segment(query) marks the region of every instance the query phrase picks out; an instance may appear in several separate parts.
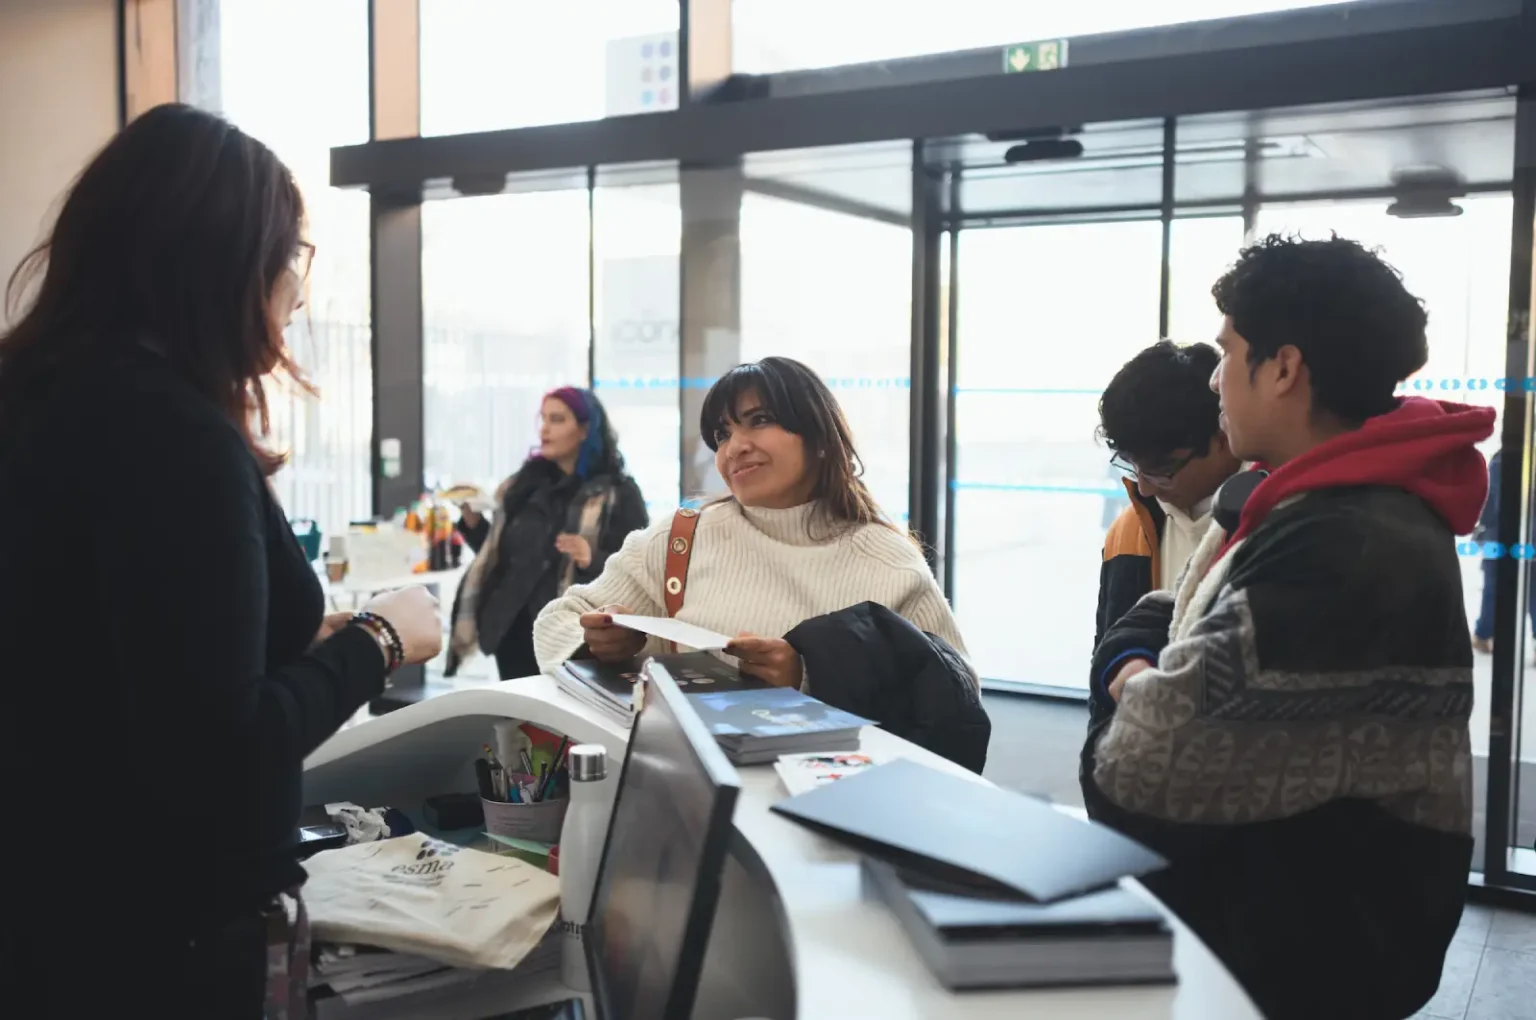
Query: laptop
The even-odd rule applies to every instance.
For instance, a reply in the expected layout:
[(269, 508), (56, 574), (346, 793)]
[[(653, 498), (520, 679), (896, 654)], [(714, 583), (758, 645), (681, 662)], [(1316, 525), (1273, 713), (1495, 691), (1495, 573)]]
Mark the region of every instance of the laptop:
[[(665, 667), (650, 659), (643, 668), (644, 688), (619, 783), (598, 873), (584, 943), (597, 1020), (643, 1020), (691, 1016), (717, 903), (740, 784), (738, 775)], [(488, 1018), (497, 1020), (587, 1020), (579, 999)]]

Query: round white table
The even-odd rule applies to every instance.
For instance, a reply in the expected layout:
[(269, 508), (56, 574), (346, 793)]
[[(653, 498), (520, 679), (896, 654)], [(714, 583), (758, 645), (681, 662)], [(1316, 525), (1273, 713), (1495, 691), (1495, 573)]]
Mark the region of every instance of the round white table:
[(367, 578), (345, 577), (339, 582), (331, 582), (322, 569), (317, 571), (322, 590), (331, 606), (338, 609), (340, 600), (347, 599), (354, 608), (357, 603), (380, 593), (413, 586), (425, 586), (439, 593), (445, 589), (452, 591), (456, 589), (465, 566), (448, 570), (419, 573), (403, 573), (394, 576)]
[[(764, 953), (761, 940), (747, 950), (768, 969), (781, 959), (791, 972), (778, 979), (779, 1012), (765, 1013), (777, 1020), (903, 1020), (1059, 1017), (1083, 1020), (1260, 1020), (1260, 1013), (1207, 947), (1172, 915), (1177, 986), (1023, 990), (952, 993), (938, 983), (883, 904), (865, 895), (856, 852), (768, 810), (786, 795), (772, 766), (739, 767), (742, 789), (733, 819), (739, 838), (733, 849), (748, 883), (766, 885), (743, 899), (751, 919), (728, 916), (733, 897), (723, 894), (705, 967), (707, 984), (717, 942), (752, 942), (774, 928), (783, 942)], [(616, 759), (624, 754), (629, 732), (559, 691), (551, 678), (539, 676), (459, 689), (340, 731), (306, 761), (306, 803), (337, 799), (400, 804), (464, 783), (470, 763), (494, 719), (518, 718), (559, 730), (577, 741), (603, 743)], [(986, 782), (957, 766), (875, 727), (863, 730), (863, 750), (894, 756)], [(458, 1010), (438, 1002), (436, 1016), (458, 1015)], [(1149, 895), (1129, 879), (1128, 887)]]

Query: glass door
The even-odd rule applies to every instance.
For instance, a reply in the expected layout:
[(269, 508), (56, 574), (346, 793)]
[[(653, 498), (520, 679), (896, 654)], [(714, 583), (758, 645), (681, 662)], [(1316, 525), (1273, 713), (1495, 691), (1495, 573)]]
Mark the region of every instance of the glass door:
[(954, 607), (981, 675), (993, 680), (1087, 689), (1103, 535), (1125, 500), (1124, 490), (1095, 436), (1098, 397), (1109, 378), (1133, 353), (1158, 339), (1162, 224), (1155, 219), (961, 230), (957, 244), (954, 516)]

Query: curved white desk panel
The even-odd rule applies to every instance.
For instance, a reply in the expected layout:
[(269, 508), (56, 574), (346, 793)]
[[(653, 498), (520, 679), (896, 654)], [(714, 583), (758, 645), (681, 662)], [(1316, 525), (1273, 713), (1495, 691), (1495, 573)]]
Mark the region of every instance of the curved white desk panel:
[[(759, 962), (774, 971), (772, 956), (788, 963), (793, 975), (767, 975), (794, 988), (795, 1016), (773, 1016), (773, 1020), (844, 1020), (869, 1017), (884, 1020), (1011, 1020), (1022, 1015), (1093, 1020), (1261, 1020), (1240, 987), (1199, 939), (1173, 918), (1178, 986), (950, 993), (937, 983), (887, 908), (864, 894), (857, 853), (768, 810), (785, 795), (772, 766), (740, 767), (743, 788), (733, 821), (744, 845), (734, 848), (728, 886), (737, 886), (737, 895), (724, 896), (706, 967), (716, 956), (742, 957), (738, 948), (764, 935), (786, 941), (785, 954), (766, 954)], [(556, 729), (579, 741), (604, 743), (615, 760), (622, 756), (629, 733), (562, 693), (548, 677), (532, 677), (454, 691), (342, 730), (306, 761), (305, 803), (341, 798), (403, 803), (462, 785), (476, 749), (488, 740), (491, 721), (512, 716)], [(898, 756), (984, 782), (956, 765), (871, 726), (863, 731), (864, 750)], [(771, 885), (742, 898), (740, 883), (763, 881)], [(722, 977), (723, 984), (740, 984), (740, 972)], [(780, 1011), (786, 998), (782, 984), (775, 1003)], [(696, 1020), (736, 1020), (731, 1018), (699, 1015)], [(733, 917), (730, 903), (748, 907)]]
[(627, 747), (628, 731), (579, 702), (561, 694), (551, 678), (539, 676), (488, 684), (474, 682), (409, 706), (348, 726), (333, 736), (304, 762), (304, 804), (348, 800), (375, 805), (395, 805), (415, 809), (423, 798), (453, 790), (474, 790), (472, 763), (482, 745), (492, 742), (492, 724), (507, 717), (530, 721), (571, 737), (574, 743), (603, 743), (610, 755), (610, 783), (615, 783), (619, 766)]

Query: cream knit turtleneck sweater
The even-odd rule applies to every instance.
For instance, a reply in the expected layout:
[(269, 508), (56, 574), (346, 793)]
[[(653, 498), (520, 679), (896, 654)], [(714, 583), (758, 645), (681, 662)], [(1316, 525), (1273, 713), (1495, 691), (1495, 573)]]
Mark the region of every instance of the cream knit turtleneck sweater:
[[(868, 601), (878, 602), (966, 654), (952, 613), (918, 548), (900, 533), (877, 525), (866, 525), (835, 539), (816, 541), (806, 530), (814, 503), (786, 510), (752, 508), (729, 502), (704, 509), (697, 527), (680, 619), (730, 636), (742, 632), (780, 638), (803, 621)], [(541, 671), (556, 669), (584, 643), (578, 616), (616, 603), (639, 615), (666, 616), (662, 587), (671, 516), (646, 529), (630, 535), (593, 584), (574, 586), (544, 608), (534, 624), (534, 646)], [(670, 650), (663, 642), (651, 637), (645, 651), (658, 655)]]

